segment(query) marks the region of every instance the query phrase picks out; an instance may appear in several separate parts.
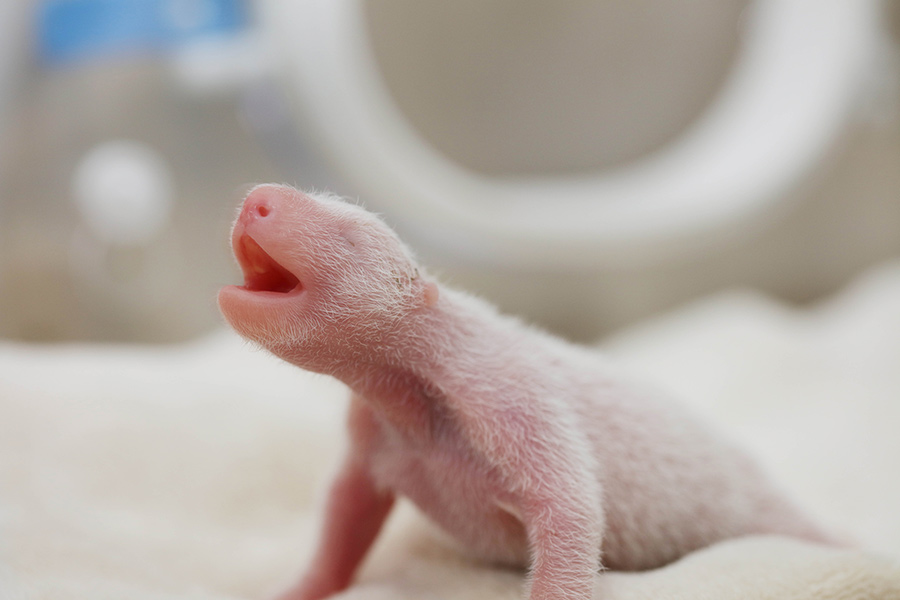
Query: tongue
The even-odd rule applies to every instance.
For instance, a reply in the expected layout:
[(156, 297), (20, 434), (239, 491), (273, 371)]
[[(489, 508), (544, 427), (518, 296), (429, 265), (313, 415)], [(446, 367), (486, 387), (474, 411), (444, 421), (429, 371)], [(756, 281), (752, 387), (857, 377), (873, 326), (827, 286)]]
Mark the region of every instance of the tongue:
[(286, 293), (292, 291), (300, 285), (299, 279), (275, 261), (248, 235), (242, 235), (239, 242), (239, 249), (245, 281), (244, 288), (253, 291), (267, 291), (281, 293)]

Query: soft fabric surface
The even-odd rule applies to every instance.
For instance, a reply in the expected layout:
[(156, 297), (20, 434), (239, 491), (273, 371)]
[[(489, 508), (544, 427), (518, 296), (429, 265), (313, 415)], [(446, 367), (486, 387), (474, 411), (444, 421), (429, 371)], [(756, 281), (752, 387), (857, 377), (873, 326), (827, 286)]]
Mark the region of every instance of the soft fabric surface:
[[(288, 367), (224, 332), (189, 345), (172, 348), (0, 345), (0, 598), (69, 600), (263, 599), (292, 581), (308, 556), (316, 530), (316, 502), (341, 451), (344, 390), (335, 382)], [(678, 393), (697, 410), (742, 441), (812, 513), (858, 542), (861, 549), (828, 549), (780, 538), (750, 538), (723, 542), (655, 572), (598, 574), (596, 598), (613, 600), (798, 599), (900, 599), (900, 266), (893, 264), (868, 275), (840, 296), (807, 310), (795, 311), (750, 293), (730, 293), (706, 300), (607, 341), (604, 348), (628, 366)], [(520, 597), (523, 574), (470, 562), (454, 550), (451, 543), (405, 504), (389, 524), (359, 579), (343, 599), (511, 599)]]

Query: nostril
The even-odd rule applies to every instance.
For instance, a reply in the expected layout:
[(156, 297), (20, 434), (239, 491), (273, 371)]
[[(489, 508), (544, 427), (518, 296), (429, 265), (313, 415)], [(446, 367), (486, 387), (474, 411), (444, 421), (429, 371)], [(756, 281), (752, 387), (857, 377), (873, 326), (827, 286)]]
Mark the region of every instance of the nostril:
[(270, 208), (265, 205), (259, 205), (257, 208), (257, 212), (259, 216), (264, 218), (268, 216), (270, 213)]

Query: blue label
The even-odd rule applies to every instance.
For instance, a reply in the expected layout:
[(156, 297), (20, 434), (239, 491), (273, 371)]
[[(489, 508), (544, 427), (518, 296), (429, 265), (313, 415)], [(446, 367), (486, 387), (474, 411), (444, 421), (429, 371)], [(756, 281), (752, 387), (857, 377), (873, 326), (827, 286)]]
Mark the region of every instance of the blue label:
[(249, 12), (246, 0), (46, 0), (38, 6), (37, 24), (39, 53), (43, 61), (50, 64), (70, 63), (76, 61), (110, 55), (115, 56), (160, 52), (199, 37), (228, 35), (240, 32), (249, 26)]

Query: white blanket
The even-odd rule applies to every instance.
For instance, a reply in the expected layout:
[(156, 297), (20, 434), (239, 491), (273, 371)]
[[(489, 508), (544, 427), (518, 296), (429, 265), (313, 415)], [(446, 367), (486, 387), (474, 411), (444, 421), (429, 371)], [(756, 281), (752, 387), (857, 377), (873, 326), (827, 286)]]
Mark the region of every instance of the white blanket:
[[(0, 599), (115, 600), (261, 599), (290, 583), (308, 556), (316, 533), (316, 501), (341, 450), (344, 389), (333, 381), (299, 372), (223, 332), (190, 345), (168, 347), (0, 345)], [(691, 306), (608, 341), (605, 350), (674, 391), (753, 450), (783, 484), (821, 520), (857, 539), (863, 550), (834, 550), (773, 537), (732, 540), (701, 551), (661, 570), (637, 574), (604, 573), (597, 576), (597, 600), (839, 599), (900, 599), (900, 265), (876, 271), (833, 300), (798, 312), (750, 293), (730, 293)], [(341, 596), (348, 599), (512, 599), (520, 597), (523, 573), (471, 563), (408, 506), (402, 504), (353, 587)]]

